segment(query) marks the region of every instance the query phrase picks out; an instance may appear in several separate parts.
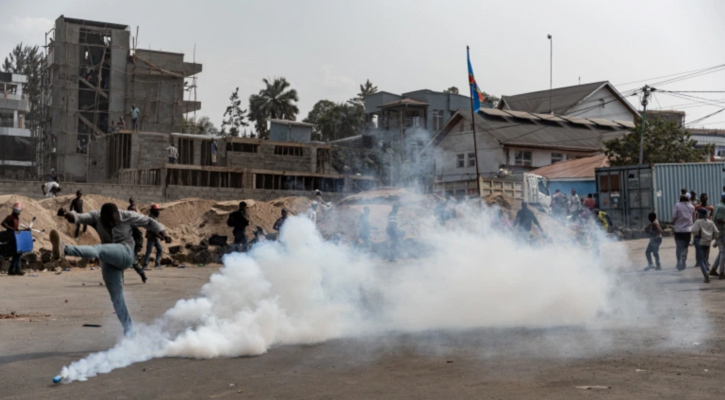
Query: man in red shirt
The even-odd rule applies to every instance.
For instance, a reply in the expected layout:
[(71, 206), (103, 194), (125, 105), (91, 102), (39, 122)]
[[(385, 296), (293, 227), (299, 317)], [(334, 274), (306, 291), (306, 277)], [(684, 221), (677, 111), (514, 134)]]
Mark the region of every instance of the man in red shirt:
[(586, 208), (592, 210), (590, 209), (596, 208), (596, 201), (591, 193), (590, 193), (586, 196), (588, 197), (584, 199), (583, 203)]
[[(19, 203), (15, 203), (12, 209), (12, 213), (5, 218), (1, 224), (3, 228), (10, 232), (19, 232), (19, 216), (23, 206)], [(21, 254), (14, 254), (11, 261), (11, 265), (8, 271), (8, 275), (24, 275), (20, 268), (21, 266)]]
[(695, 206), (695, 210), (696, 214), (699, 208), (705, 208), (707, 211), (707, 218), (711, 220), (712, 220), (713, 210), (714, 212), (714, 207), (708, 203), (708, 197), (706, 193), (702, 193), (700, 197), (700, 201), (698, 205)]

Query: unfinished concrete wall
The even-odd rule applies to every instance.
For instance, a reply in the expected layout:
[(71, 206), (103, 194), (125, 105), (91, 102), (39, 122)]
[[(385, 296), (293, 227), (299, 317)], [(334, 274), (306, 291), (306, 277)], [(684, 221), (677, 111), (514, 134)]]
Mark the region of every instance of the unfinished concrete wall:
[(231, 167), (242, 167), (256, 169), (316, 173), (316, 162), (317, 148), (311, 147), (294, 147), (301, 155), (294, 155), (290, 154), (286, 155), (275, 154), (275, 152), (279, 152), (283, 149), (275, 149), (279, 147), (284, 147), (284, 143), (278, 144), (260, 144), (256, 153), (230, 151), (226, 150), (226, 166)]
[[(183, 186), (170, 186), (166, 188), (159, 186), (122, 185), (112, 184), (93, 184), (62, 182), (61, 186), (62, 190), (61, 195), (71, 195), (80, 189), (86, 194), (94, 194), (124, 200), (132, 197), (140, 204), (145, 204), (172, 201), (187, 198), (200, 198), (221, 201), (251, 199), (262, 201), (266, 201), (281, 197), (296, 196), (312, 196), (311, 191), (271, 190), (249, 189), (215, 188), (187, 187)], [(44, 199), (41, 187), (42, 181), (0, 181), (0, 195), (12, 194), (25, 196), (38, 200)], [(340, 201), (344, 196), (339, 193), (324, 193), (325, 201)]]
[(88, 182), (105, 182), (109, 180), (107, 177), (107, 164), (106, 159), (108, 152), (107, 145), (108, 147), (108, 141), (106, 135), (91, 141), (88, 147), (88, 170), (87, 174)]
[(184, 112), (183, 106), (184, 84), (184, 69), (183, 54), (137, 49), (135, 61), (127, 65), (127, 83), (126, 110), (130, 110), (133, 103), (140, 109), (139, 121), (141, 130), (168, 133), (181, 131), (181, 125)]
[(164, 134), (152, 132), (139, 132), (134, 134), (132, 141), (132, 150), (131, 169), (151, 169), (160, 168), (164, 166), (168, 160), (166, 148), (170, 146), (169, 134)]

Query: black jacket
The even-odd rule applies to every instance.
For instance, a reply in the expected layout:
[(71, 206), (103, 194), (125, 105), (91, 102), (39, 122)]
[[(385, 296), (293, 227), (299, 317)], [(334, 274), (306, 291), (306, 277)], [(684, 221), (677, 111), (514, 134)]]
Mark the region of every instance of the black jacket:
[(243, 232), (249, 224), (249, 220), (245, 212), (238, 210), (231, 213), (228, 218), (227, 223), (228, 226), (233, 228), (233, 232)]

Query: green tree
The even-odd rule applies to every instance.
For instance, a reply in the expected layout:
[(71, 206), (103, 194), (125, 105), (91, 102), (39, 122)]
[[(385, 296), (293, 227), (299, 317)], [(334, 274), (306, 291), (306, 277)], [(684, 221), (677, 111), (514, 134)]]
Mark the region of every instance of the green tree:
[(353, 136), (363, 127), (365, 119), (364, 107), (357, 97), (345, 103), (335, 103), (328, 100), (322, 100), (318, 101), (303, 122), (314, 124), (313, 131), (318, 139), (325, 141), (340, 139)]
[[(697, 141), (691, 138), (691, 134), (685, 129), (673, 121), (665, 121), (659, 118), (647, 119), (644, 140), (644, 164), (697, 162), (706, 161), (708, 155), (712, 154), (713, 146), (709, 145), (697, 148)], [(605, 151), (611, 166), (637, 165), (639, 161), (641, 126), (641, 119), (630, 134), (618, 139), (614, 139), (604, 143)]]
[(216, 135), (220, 134), (218, 130), (207, 116), (202, 116), (196, 120), (192, 117), (185, 117), (182, 122), (182, 132), (184, 133), (197, 134)]
[(377, 86), (374, 86), (368, 78), (365, 83), (360, 85), (360, 93), (358, 93), (357, 98), (358, 100), (363, 101), (365, 97), (378, 91)]
[(270, 119), (280, 119), (295, 120), (299, 110), (296, 104), (299, 99), (296, 89), (291, 89), (288, 81), (284, 77), (272, 80), (262, 79), (266, 87), (257, 94), (251, 95), (249, 99), (249, 119), (254, 122), (257, 133), (260, 137), (265, 137), (268, 135), (267, 122)]
[(29, 127), (37, 127), (40, 123), (41, 90), (44, 55), (38, 46), (25, 46), (21, 43), (14, 48), (4, 60), (1, 68), (5, 72), (26, 75), (28, 81), (23, 90), (28, 96), (30, 104), (30, 112), (25, 116)]
[(220, 134), (224, 136), (241, 137), (241, 132), (240, 127), (249, 125), (245, 120), (247, 111), (241, 109), (240, 105), (241, 103), (238, 93), (239, 88), (237, 87), (230, 97), (230, 105), (227, 107), (223, 116), (224, 118), (222, 121)]
[(321, 139), (323, 138), (323, 129), (321, 124), (324, 119), (326, 114), (337, 105), (335, 103), (329, 100), (319, 100), (313, 107), (306, 118), (302, 121), (314, 125), (313, 130), (313, 134), (316, 138)]
[(452, 86), (447, 89), (442, 92), (444, 93), (459, 94), (459, 90), (456, 86)]

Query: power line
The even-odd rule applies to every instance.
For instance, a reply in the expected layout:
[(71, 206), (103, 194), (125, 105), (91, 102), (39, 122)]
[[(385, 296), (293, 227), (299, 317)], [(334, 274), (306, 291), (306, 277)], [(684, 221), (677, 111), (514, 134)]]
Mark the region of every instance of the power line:
[(648, 82), (657, 79), (667, 78), (679, 75), (688, 74), (696, 72), (700, 72), (721, 66), (725, 66), (725, 63), (720, 65), (714, 66), (696, 69), (694, 70), (686, 71), (673, 74), (656, 77), (644, 79), (643, 80), (633, 81), (625, 83), (617, 84), (617, 86), (625, 86), (631, 84), (637, 83)]

